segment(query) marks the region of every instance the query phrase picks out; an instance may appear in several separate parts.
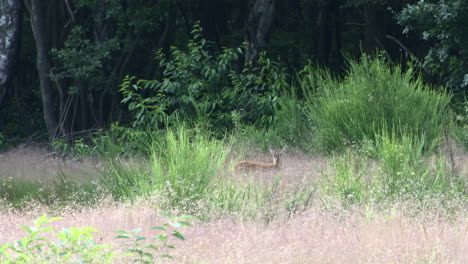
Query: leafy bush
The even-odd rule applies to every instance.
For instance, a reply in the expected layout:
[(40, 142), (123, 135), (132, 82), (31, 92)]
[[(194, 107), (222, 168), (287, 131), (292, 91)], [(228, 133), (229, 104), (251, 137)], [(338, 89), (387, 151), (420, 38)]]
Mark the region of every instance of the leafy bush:
[[(170, 238), (176, 238), (180, 240), (186, 240), (179, 230), (184, 227), (188, 226), (192, 226), (190, 222), (199, 220), (191, 216), (185, 216), (175, 217), (168, 214), (164, 214), (170, 221), (160, 226), (151, 228), (159, 232), (154, 238), (156, 243), (149, 242), (149, 238), (138, 235), (140, 228), (137, 228), (130, 231), (121, 230), (116, 232), (119, 234), (115, 239), (124, 239), (131, 241), (123, 245), (124, 252), (113, 250), (109, 245), (102, 245), (95, 242), (92, 234), (99, 231), (90, 227), (75, 227), (65, 228), (60, 231), (56, 231), (53, 227), (45, 227), (46, 224), (62, 219), (58, 217), (54, 218), (48, 218), (44, 215), (35, 220), (34, 227), (20, 226), (29, 234), (14, 244), (7, 243), (0, 246), (0, 261), (5, 264), (40, 263), (115, 263), (128, 258), (133, 258), (132, 263), (161, 263), (160, 259), (174, 257), (166, 252), (167, 249), (175, 249), (175, 245), (169, 244)], [(53, 233), (59, 240), (53, 241), (47, 234)]]
[(422, 82), (420, 78), (415, 77), (414, 69), (410, 66), (404, 73), (400, 66), (390, 67), (380, 56), (374, 59), (364, 56), (360, 62), (349, 60), (350, 68), (346, 77), (340, 82), (334, 79), (316, 78), (318, 74), (311, 68), (307, 69), (310, 73), (304, 77), (312, 76), (316, 85), (309, 88), (311, 90), (318, 89), (318, 94), (316, 98), (310, 98), (310, 115), (313, 125), (317, 127), (317, 137), (321, 148), (328, 152), (336, 150), (344, 150), (347, 145), (354, 144), (362, 145), (365, 140), (375, 141), (378, 136), (385, 133), (389, 135), (394, 132), (399, 139), (406, 133), (422, 140), (426, 149), (440, 141), (444, 131), (450, 126), (452, 118), (449, 108), (450, 96), (442, 92), (435, 92)]
[(110, 263), (114, 257), (113, 253), (107, 250), (110, 246), (96, 244), (93, 239), (92, 233), (97, 232), (95, 229), (88, 227), (79, 228), (73, 227), (59, 231), (55, 235), (59, 240), (55, 242), (50, 241), (44, 233), (55, 232), (55, 228), (43, 226), (62, 218), (48, 218), (44, 215), (35, 221), (35, 226), (31, 227), (21, 226), (29, 234), (22, 239), (18, 241), (17, 245), (13, 244), (5, 244), (0, 247), (0, 257), (1, 263), (56, 263), (60, 262), (67, 263)]
[[(185, 238), (178, 229), (193, 225), (188, 221), (200, 221), (196, 218), (191, 216), (185, 216), (175, 217), (169, 214), (164, 214), (162, 215), (170, 219), (170, 221), (159, 226), (153, 227), (152, 229), (160, 232), (156, 235), (154, 237), (156, 244), (149, 243), (149, 238), (137, 234), (143, 229), (137, 228), (130, 231), (121, 230), (116, 232), (120, 234), (115, 238), (120, 239), (130, 240), (130, 242), (125, 243), (126, 252), (129, 252), (131, 257), (134, 257), (132, 261), (134, 263), (160, 263), (158, 260), (165, 258), (173, 259), (172, 255), (165, 253), (167, 249), (175, 249), (175, 245), (169, 244), (170, 238), (175, 238), (183, 241)], [(152, 252), (158, 253), (156, 255)]]
[(468, 27), (466, 22), (468, 18), (468, 6), (466, 1), (419, 1), (416, 3), (410, 4), (405, 8), (397, 16), (398, 23), (406, 27), (402, 33), (417, 32), (422, 39), (430, 44), (430, 48), (424, 59), (423, 66), (454, 92), (460, 94), (461, 100), (466, 94), (466, 89), (468, 85), (468, 53), (466, 48), (468, 43), (468, 35), (466, 34)]
[(306, 110), (306, 103), (302, 100), (294, 93), (285, 94), (280, 97), (274, 112), (274, 116), (271, 128), (284, 142), (281, 142), (281, 146), (286, 144), (292, 147), (296, 147), (305, 150), (309, 150), (313, 148), (313, 129), (310, 123)]
[(162, 70), (161, 78), (154, 80), (138, 80), (134, 77), (126, 77), (121, 85), (121, 91), (123, 95), (122, 103), (128, 103), (128, 108), (133, 114), (133, 127), (147, 129), (159, 128), (179, 118), (186, 122), (198, 121), (220, 132), (233, 127), (232, 112), (237, 111), (242, 122), (252, 122), (271, 117), (280, 91), (287, 89), (288, 85), (286, 81), (287, 77), (282, 68), (277, 63), (266, 58), (266, 53), (260, 53), (257, 64), (249, 64), (239, 73), (237, 69), (239, 64), (238, 58), (242, 52), (242, 48), (232, 49), (225, 48), (219, 53), (214, 52), (210, 42), (206, 41), (202, 36), (202, 29), (197, 23), (192, 30), (193, 38), (187, 43), (187, 51), (182, 51), (175, 47), (171, 47), (171, 56), (167, 58), (161, 50), (157, 52), (156, 58)]

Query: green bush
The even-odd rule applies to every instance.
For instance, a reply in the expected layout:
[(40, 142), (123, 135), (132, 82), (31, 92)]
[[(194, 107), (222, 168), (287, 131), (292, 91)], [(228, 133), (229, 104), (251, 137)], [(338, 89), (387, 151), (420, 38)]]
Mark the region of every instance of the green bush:
[[(94, 241), (93, 233), (100, 232), (92, 227), (76, 227), (64, 228), (58, 232), (52, 227), (47, 227), (46, 224), (62, 219), (58, 217), (54, 218), (49, 218), (44, 215), (34, 221), (34, 227), (21, 226), (28, 234), (14, 244), (7, 243), (0, 246), (0, 262), (5, 264), (48, 263), (120, 263), (128, 261), (134, 263), (161, 263), (162, 259), (173, 258), (172, 254), (167, 253), (168, 249), (175, 249), (175, 246), (169, 243), (173, 238), (181, 240), (186, 240), (180, 231), (183, 227), (192, 226), (191, 221), (197, 221), (199, 220), (191, 216), (185, 216), (175, 217), (168, 214), (163, 215), (171, 220), (161, 225), (151, 228), (158, 232), (154, 237), (154, 242), (149, 238), (137, 234), (142, 228), (137, 228), (130, 231), (121, 230), (117, 232), (116, 239), (123, 239), (128, 242), (123, 244), (122, 248), (116, 249), (112, 248), (108, 245), (99, 244)], [(57, 239), (55, 240), (50, 237), (51, 232)]]
[(317, 138), (321, 149), (327, 152), (344, 150), (347, 145), (354, 144), (362, 145), (365, 140), (375, 141), (377, 136), (385, 133), (390, 134), (395, 131), (399, 139), (404, 132), (424, 141), (426, 149), (440, 141), (444, 131), (450, 126), (452, 118), (449, 108), (450, 96), (443, 92), (436, 92), (422, 82), (421, 78), (415, 77), (415, 71), (410, 65), (404, 73), (400, 66), (390, 67), (381, 57), (371, 58), (364, 56), (360, 62), (349, 60), (350, 68), (345, 78), (340, 82), (328, 75), (329, 79), (323, 78), (324, 74), (317, 74), (313, 68), (305, 69), (310, 73), (303, 76), (314, 80), (308, 90), (317, 90), (317, 97), (310, 98), (310, 115), (312, 122), (317, 128)]
[(240, 121), (250, 123), (267, 118), (271, 118), (279, 93), (289, 87), (286, 74), (279, 64), (268, 59), (265, 53), (261, 53), (257, 62), (247, 65), (241, 72), (237, 71), (239, 64), (239, 57), (242, 52), (242, 48), (232, 49), (225, 48), (219, 53), (214, 52), (210, 42), (206, 41), (202, 36), (202, 29), (197, 23), (192, 31), (193, 37), (188, 43), (186, 52), (173, 46), (168, 57), (161, 51), (157, 51), (156, 58), (162, 71), (162, 76), (154, 80), (138, 80), (134, 77), (126, 77), (121, 85), (121, 91), (123, 98), (122, 103), (128, 103), (128, 108), (133, 114), (133, 127), (144, 129), (160, 128), (180, 119), (185, 122), (200, 122), (222, 134), (225, 130), (233, 127), (232, 111), (237, 111)]
[(305, 150), (313, 149), (313, 130), (306, 112), (306, 104), (304, 100), (300, 100), (296, 94), (292, 93), (290, 94), (282, 95), (278, 101), (277, 107), (275, 108), (274, 121), (271, 127), (280, 138), (284, 141), (281, 145), (287, 144), (287, 145)]
[(0, 259), (1, 263), (9, 264), (18, 263), (56, 263), (60, 262), (65, 263), (111, 263), (114, 257), (113, 253), (107, 250), (110, 246), (96, 244), (93, 239), (92, 233), (97, 232), (95, 229), (88, 227), (79, 228), (73, 227), (56, 232), (57, 242), (50, 241), (45, 234), (56, 231), (51, 227), (45, 227), (45, 225), (62, 218), (48, 218), (44, 215), (36, 220), (34, 227), (21, 226), (29, 234), (14, 244), (5, 244), (0, 246)]

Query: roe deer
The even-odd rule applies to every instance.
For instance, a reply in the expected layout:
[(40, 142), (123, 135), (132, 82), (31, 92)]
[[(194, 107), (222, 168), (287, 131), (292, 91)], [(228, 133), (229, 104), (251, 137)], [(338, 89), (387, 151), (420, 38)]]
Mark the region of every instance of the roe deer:
[(271, 163), (263, 163), (252, 161), (247, 160), (241, 161), (236, 164), (235, 165), (232, 170), (233, 170), (234, 174), (236, 170), (241, 169), (269, 169), (278, 168), (279, 166), (280, 158), (282, 153), (286, 150), (287, 146), (285, 146), (280, 152), (274, 153), (270, 148), (270, 151), (273, 156), (273, 162)]

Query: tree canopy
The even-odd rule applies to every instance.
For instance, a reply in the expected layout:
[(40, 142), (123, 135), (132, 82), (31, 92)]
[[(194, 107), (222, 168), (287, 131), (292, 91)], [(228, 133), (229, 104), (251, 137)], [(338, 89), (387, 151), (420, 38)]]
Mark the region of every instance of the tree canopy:
[[(361, 57), (363, 53), (382, 52), (388, 61), (395, 64), (418, 63), (425, 81), (447, 88), (455, 94), (456, 100), (465, 101), (468, 82), (468, 0), (437, 1), (385, 0), (162, 0), (155, 1), (137, 0), (13, 0), (0, 3), (0, 133), (7, 137), (18, 141), (37, 132), (50, 140), (87, 130), (105, 127), (116, 121), (130, 123), (131, 109), (121, 103), (133, 101), (133, 109), (146, 105), (137, 99), (134, 89), (149, 87), (139, 96), (163, 94), (165, 99), (157, 102), (162, 112), (179, 107), (178, 114), (216, 109), (223, 109), (217, 120), (223, 124), (238, 109), (252, 112), (266, 100), (274, 101), (259, 83), (282, 89), (293, 89), (287, 84), (308, 63), (328, 68), (338, 76), (347, 70), (346, 57)], [(235, 100), (225, 100), (240, 89), (249, 91)], [(140, 79), (136, 83), (130, 76)], [(180, 90), (183, 85), (191, 89)]]

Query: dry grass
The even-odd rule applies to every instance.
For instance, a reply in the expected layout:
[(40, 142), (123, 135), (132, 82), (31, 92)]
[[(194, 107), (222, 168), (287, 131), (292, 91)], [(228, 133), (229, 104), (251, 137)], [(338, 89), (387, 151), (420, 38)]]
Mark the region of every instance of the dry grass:
[(65, 160), (49, 155), (44, 149), (31, 147), (25, 148), (17, 148), (8, 152), (0, 153), (0, 179), (6, 179), (10, 177), (16, 179), (28, 181), (35, 181), (47, 184), (57, 180), (59, 172), (63, 172), (72, 180), (83, 181), (87, 181), (92, 178), (96, 171), (96, 166), (97, 162), (92, 160), (87, 160), (78, 162), (69, 159)]
[[(432, 217), (425, 217), (424, 211), (416, 216), (408, 216), (407, 209), (410, 205), (394, 205), (394, 211), (371, 210), (360, 208), (330, 213), (317, 198), (310, 208), (294, 216), (281, 215), (267, 225), (263, 220), (253, 221), (239, 220), (239, 218), (214, 215), (209, 221), (198, 223), (193, 227), (181, 231), (188, 240), (176, 243), (177, 249), (171, 253), (176, 259), (170, 263), (468, 263), (468, 212), (460, 212), (455, 219), (448, 220), (442, 215), (438, 215), (437, 208), (428, 209)], [(137, 227), (147, 230), (151, 227), (165, 223), (166, 219), (160, 216), (160, 211), (149, 202), (143, 201), (139, 205), (117, 204), (104, 201), (101, 207), (93, 208), (70, 209), (64, 208), (59, 211), (53, 211), (53, 216), (60, 216), (65, 218), (52, 224), (57, 228), (75, 226), (90, 226), (102, 231), (95, 236), (96, 241), (117, 246), (120, 242), (113, 239), (117, 230), (130, 230)], [(70, 163), (42, 158), (44, 153), (38, 150), (24, 150), (0, 155), (0, 172), (11, 177), (23, 177), (33, 179), (53, 179), (58, 168), (67, 170), (67, 174), (79, 177), (95, 170), (96, 163), (88, 161), (80, 163)], [(280, 171), (283, 176), (280, 184), (283, 191), (287, 190), (302, 182), (316, 182), (326, 166), (326, 161), (322, 158), (305, 156), (300, 154), (286, 153)], [(50, 213), (50, 209), (39, 205), (31, 205), (27, 211), (14, 211), (3, 208), (0, 212), (0, 243), (11, 242), (25, 235), (19, 225), (32, 225), (32, 221), (45, 212)], [(251, 176), (265, 183), (270, 183), (276, 172), (260, 171)], [(466, 154), (457, 157), (460, 172), (468, 172), (468, 166)], [(256, 156), (260, 160), (268, 160), (269, 156)], [(236, 176), (240, 182), (248, 177)]]
[[(203, 223), (199, 223), (182, 231), (187, 240), (176, 244), (176, 249), (171, 253), (176, 257), (173, 263), (468, 263), (468, 225), (466, 216), (452, 223), (442, 219), (427, 220), (410, 218), (397, 214), (390, 217), (380, 214), (371, 219), (356, 211), (340, 217), (326, 213), (317, 208), (313, 208), (301, 214), (287, 219), (278, 220), (267, 225), (261, 222), (242, 221), (226, 218), (222, 218)], [(65, 219), (54, 223), (55, 227), (90, 226), (102, 231), (94, 237), (102, 243), (118, 245), (118, 241), (113, 239), (116, 230), (131, 229), (141, 226), (145, 230), (167, 221), (149, 206), (127, 206), (121, 204), (89, 210), (56, 212)], [(31, 225), (32, 220), (41, 214), (40, 209), (34, 212), (22, 213), (1, 213), (0, 218), (0, 243), (12, 241), (24, 235), (18, 225), (22, 224)]]

